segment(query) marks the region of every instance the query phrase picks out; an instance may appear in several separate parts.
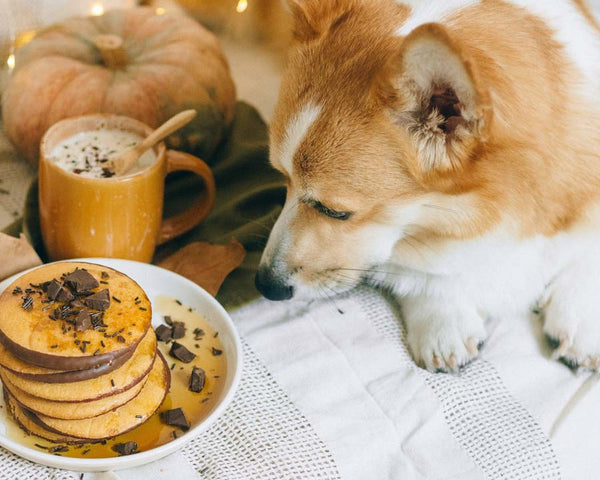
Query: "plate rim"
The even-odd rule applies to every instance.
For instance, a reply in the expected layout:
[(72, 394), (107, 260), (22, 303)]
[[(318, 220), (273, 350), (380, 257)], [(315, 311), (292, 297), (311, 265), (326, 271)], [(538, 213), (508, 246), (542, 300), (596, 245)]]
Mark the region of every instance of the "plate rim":
[[(230, 315), (221, 304), (202, 287), (188, 279), (174, 272), (156, 265), (124, 259), (96, 257), (79, 258), (62, 260), (45, 264), (64, 262), (83, 262), (94, 263), (117, 269), (110, 263), (124, 264), (133, 268), (150, 269), (176, 278), (199, 292), (202, 298), (210, 303), (221, 315), (229, 330), (235, 349), (236, 360), (230, 387), (221, 400), (204, 420), (185, 434), (167, 443), (153, 449), (127, 456), (96, 458), (87, 459), (83, 458), (62, 457), (35, 450), (12, 439), (4, 434), (0, 433), (0, 446), (20, 457), (41, 465), (69, 470), (90, 472), (95, 471), (118, 470), (143, 465), (160, 459), (174, 452), (196, 438), (210, 428), (230, 405), (239, 386), (243, 369), (243, 351), (239, 333)], [(40, 267), (26, 269), (7, 278), (0, 282), (0, 294), (17, 278), (27, 272)], [(125, 271), (121, 273), (129, 276), (129, 272)]]

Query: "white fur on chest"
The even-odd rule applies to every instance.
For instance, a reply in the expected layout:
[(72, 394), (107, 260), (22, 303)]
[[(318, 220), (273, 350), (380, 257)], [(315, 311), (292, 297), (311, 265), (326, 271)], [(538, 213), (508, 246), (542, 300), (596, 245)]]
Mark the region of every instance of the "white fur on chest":
[(429, 245), (412, 242), (408, 245), (404, 241), (398, 244), (390, 261), (378, 269), (392, 274), (377, 273), (373, 279), (376, 283), (391, 287), (398, 296), (425, 296), (435, 298), (455, 298), (473, 302), (478, 310), (485, 316), (498, 316), (526, 311), (539, 299), (548, 283), (563, 269), (581, 255), (588, 242), (582, 241), (581, 236), (561, 234), (551, 238), (538, 236), (520, 241), (513, 238), (499, 230), (472, 240), (448, 242), (444, 244)]

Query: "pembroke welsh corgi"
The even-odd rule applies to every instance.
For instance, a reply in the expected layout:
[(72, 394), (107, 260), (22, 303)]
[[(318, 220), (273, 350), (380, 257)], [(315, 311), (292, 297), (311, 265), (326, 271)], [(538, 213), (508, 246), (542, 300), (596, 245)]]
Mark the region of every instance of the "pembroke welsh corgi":
[(255, 282), (261, 293), (274, 300), (346, 290), (365, 280), (391, 290), (400, 300), (410, 349), (416, 361), (430, 370), (455, 370), (476, 356), (486, 336), (486, 318), (521, 314), (537, 303), (544, 311), (544, 331), (555, 343), (557, 358), (597, 371), (600, 366), (600, 111), (600, 29), (583, 0), (288, 0), (295, 21), (294, 40), (271, 127), (271, 162), (287, 179), (287, 200), (267, 243)]

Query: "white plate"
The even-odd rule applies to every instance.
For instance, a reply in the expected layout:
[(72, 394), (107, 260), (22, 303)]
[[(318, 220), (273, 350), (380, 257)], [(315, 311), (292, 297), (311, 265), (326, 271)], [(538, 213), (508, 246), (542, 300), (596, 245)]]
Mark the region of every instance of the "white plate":
[[(127, 456), (93, 459), (61, 457), (33, 449), (14, 440), (7, 436), (7, 422), (15, 422), (9, 415), (0, 394), (0, 404), (0, 445), (22, 457), (40, 464), (77, 471), (106, 471), (133, 467), (157, 460), (181, 448), (188, 442), (208, 429), (223, 412), (232, 400), (240, 378), (242, 369), (242, 351), (239, 337), (231, 319), (225, 310), (211, 295), (194, 283), (174, 273), (156, 266), (125, 260), (101, 258), (70, 259), (104, 265), (122, 272), (134, 279), (145, 291), (152, 302), (158, 295), (168, 295), (181, 300), (183, 304), (193, 308), (206, 319), (219, 334), (227, 361), (227, 374), (222, 393), (214, 405), (213, 409), (205, 419), (185, 434), (170, 442), (150, 450)], [(20, 275), (18, 274), (0, 283), (0, 293)], [(154, 314), (152, 323), (155, 327), (163, 323), (160, 315)]]

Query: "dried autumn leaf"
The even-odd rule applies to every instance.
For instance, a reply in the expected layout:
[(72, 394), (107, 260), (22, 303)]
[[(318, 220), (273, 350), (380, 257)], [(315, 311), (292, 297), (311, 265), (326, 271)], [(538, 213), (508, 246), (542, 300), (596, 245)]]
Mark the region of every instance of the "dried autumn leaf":
[(33, 248), (28, 242), (24, 235), (17, 238), (1, 233), (0, 234), (0, 280), (22, 271), (42, 264), (42, 262)]
[(159, 266), (175, 272), (191, 280), (199, 285), (212, 295), (215, 296), (228, 274), (241, 264), (246, 253), (242, 244), (235, 239), (231, 239), (230, 243), (226, 245), (217, 245), (204, 242), (194, 242), (184, 247), (158, 264)]

